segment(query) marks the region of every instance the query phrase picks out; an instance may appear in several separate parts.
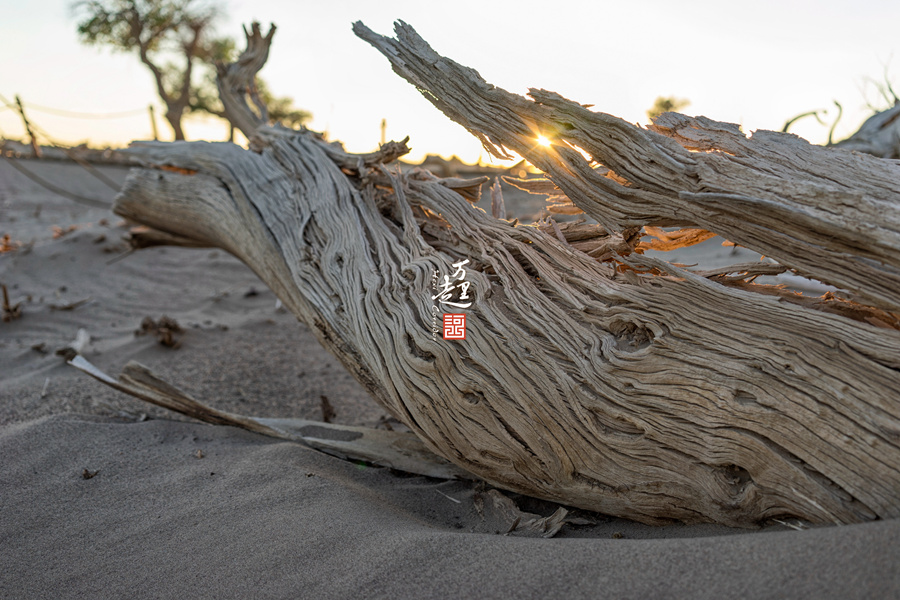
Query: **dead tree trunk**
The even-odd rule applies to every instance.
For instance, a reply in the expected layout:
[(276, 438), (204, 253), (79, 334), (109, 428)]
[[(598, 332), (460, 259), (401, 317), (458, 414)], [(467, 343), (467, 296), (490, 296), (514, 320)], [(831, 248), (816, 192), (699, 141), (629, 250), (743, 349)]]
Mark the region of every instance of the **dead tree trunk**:
[[(466, 201), (476, 183), (437, 179), (426, 172), (392, 173), (379, 165), (406, 152), (404, 143), (391, 143), (369, 156), (348, 155), (313, 132), (266, 127), (242, 94), (264, 61), (271, 40), (254, 27), (241, 60), (220, 70), (220, 89), (232, 122), (250, 138), (252, 152), (227, 143), (146, 143), (131, 150), (147, 167), (133, 171), (116, 203), (116, 212), (187, 243), (222, 247), (247, 263), (389, 411), (411, 428), (434, 452), (502, 488), (650, 523), (711, 521), (744, 527), (787, 515), (818, 523), (845, 523), (900, 516), (900, 337), (896, 313), (900, 306), (900, 165), (869, 156), (812, 146), (793, 136), (759, 131), (749, 140), (735, 126), (668, 113), (648, 131), (539, 89), (524, 99), (489, 85), (473, 71), (436, 54), (409, 26), (399, 23), (396, 39), (381, 37), (357, 23), (356, 32), (386, 55), (397, 72), (500, 156), (511, 148), (548, 174), (550, 182), (521, 184), (555, 192), (557, 203), (586, 212), (602, 224), (532, 227), (492, 218)], [(699, 274), (639, 254), (640, 229), (644, 226), (696, 228), (660, 235), (670, 248), (717, 233), (778, 260)], [(451, 276), (465, 260), (464, 272), (470, 285), (466, 340), (448, 341), (432, 335), (433, 277)], [(751, 282), (756, 274), (793, 270), (843, 288), (845, 295), (810, 299)], [(554, 141), (548, 149), (535, 144), (537, 134)]]
[(866, 153), (883, 158), (894, 159), (900, 158), (900, 109), (900, 99), (896, 99), (892, 107), (872, 115), (854, 134), (847, 138), (834, 144), (834, 147)]

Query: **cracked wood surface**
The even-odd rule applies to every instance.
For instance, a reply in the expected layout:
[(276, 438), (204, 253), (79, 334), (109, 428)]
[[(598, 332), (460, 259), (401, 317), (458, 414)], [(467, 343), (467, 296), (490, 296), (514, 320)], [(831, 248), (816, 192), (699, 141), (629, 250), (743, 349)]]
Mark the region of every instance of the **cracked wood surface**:
[[(375, 158), (350, 156), (312, 132), (258, 127), (252, 152), (227, 143), (140, 143), (129, 151), (146, 165), (132, 172), (116, 204), (116, 213), (179, 238), (223, 248), (245, 261), (391, 413), (411, 428), (432, 451), (501, 488), (649, 523), (710, 521), (743, 527), (790, 516), (818, 523), (845, 523), (900, 516), (900, 334), (890, 321), (897, 297), (894, 223), (900, 215), (888, 207), (894, 166), (840, 151), (817, 149), (793, 138), (758, 134), (750, 141), (728, 126), (672, 114), (657, 122), (658, 134), (591, 111), (548, 92), (531, 91), (537, 103), (490, 87), (472, 71), (438, 55), (402, 23), (396, 41), (355, 28), (390, 58), (396, 70), (499, 153), (504, 146), (526, 155), (578, 206), (609, 229), (577, 227), (521, 226), (493, 217), (470, 205), (471, 189), (420, 171), (399, 174), (380, 167), (397, 149)], [(766, 292), (740, 278), (717, 282), (733, 270), (697, 274), (633, 252), (641, 225), (678, 225), (711, 231), (777, 258), (781, 266), (737, 265), (745, 277), (788, 267), (837, 284), (880, 308), (857, 305), (844, 313)], [(465, 258), (474, 295), (464, 341), (432, 339), (432, 273), (452, 274), (452, 264)], [(533, 147), (536, 126), (556, 140), (550, 150)], [(564, 141), (585, 149), (605, 167), (592, 166)], [(812, 181), (798, 179), (810, 156), (821, 162), (808, 167)], [(881, 310), (881, 326), (866, 320)]]

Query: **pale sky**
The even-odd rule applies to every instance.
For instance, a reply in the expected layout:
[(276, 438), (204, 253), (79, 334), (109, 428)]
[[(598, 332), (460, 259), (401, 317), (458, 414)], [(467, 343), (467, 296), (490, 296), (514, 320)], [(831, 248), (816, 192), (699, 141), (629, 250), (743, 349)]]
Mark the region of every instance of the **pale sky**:
[[(392, 72), (386, 58), (351, 33), (351, 22), (360, 20), (379, 33), (392, 34), (392, 21), (399, 18), (411, 24), (438, 52), (475, 69), (490, 82), (522, 95), (531, 87), (542, 87), (632, 122), (647, 123), (646, 111), (658, 95), (675, 96), (692, 101), (683, 112), (741, 124), (745, 130), (780, 129), (786, 119), (810, 109), (829, 108), (829, 119), (836, 113), (831, 100), (839, 100), (846, 110), (837, 131), (838, 139), (854, 131), (869, 113), (865, 103), (884, 104), (870, 80), (883, 81), (886, 68), (900, 92), (899, 3), (879, 0), (804, 2), (761, 0), (751, 2), (634, 0), (630, 2), (546, 1), (537, 2), (346, 0), (317, 1), (229, 0), (218, 32), (242, 37), (240, 25), (254, 19), (278, 24), (268, 64), (261, 73), (276, 94), (292, 96), (296, 105), (314, 113), (310, 126), (344, 142), (350, 151), (367, 152), (378, 146), (381, 118), (386, 118), (389, 140), (410, 135), (413, 160), (432, 152), (473, 162), (488, 155), (471, 135), (438, 112), (415, 89)], [(79, 45), (69, 0), (0, 0), (0, 93), (11, 101), (16, 93), (29, 105), (93, 113), (129, 111), (155, 103), (162, 139), (172, 139), (150, 73), (134, 55)], [(40, 127), (62, 142), (122, 145), (152, 136), (147, 113), (120, 119), (72, 119), (33, 109), (29, 116)], [(189, 139), (224, 139), (226, 128), (213, 119), (185, 121)], [(20, 138), (24, 131), (15, 112), (0, 109), (0, 136)], [(810, 118), (791, 129), (814, 143), (824, 143), (828, 130)]]

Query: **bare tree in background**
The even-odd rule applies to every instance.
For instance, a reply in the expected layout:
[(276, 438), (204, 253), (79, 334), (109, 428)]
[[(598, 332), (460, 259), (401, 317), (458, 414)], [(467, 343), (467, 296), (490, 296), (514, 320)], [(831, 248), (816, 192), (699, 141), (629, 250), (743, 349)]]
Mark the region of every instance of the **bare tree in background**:
[[(223, 12), (214, 4), (196, 0), (83, 0), (72, 5), (79, 17), (78, 35), (85, 44), (108, 46), (117, 51), (136, 52), (153, 75), (159, 97), (166, 105), (165, 117), (172, 128), (176, 140), (185, 140), (182, 122), (185, 115), (192, 111), (223, 116), (221, 107), (208, 100), (216, 95), (205, 90), (214, 79), (213, 65), (218, 61), (232, 61), (235, 51), (235, 41), (229, 37), (214, 37), (214, 25)], [(312, 116), (308, 112), (295, 109), (290, 98), (275, 98), (263, 83), (257, 79), (255, 89), (247, 91), (261, 96), (272, 109), (268, 115), (272, 121), (281, 121), (290, 126), (301, 124)], [(197, 71), (204, 71), (203, 83), (196, 84)]]

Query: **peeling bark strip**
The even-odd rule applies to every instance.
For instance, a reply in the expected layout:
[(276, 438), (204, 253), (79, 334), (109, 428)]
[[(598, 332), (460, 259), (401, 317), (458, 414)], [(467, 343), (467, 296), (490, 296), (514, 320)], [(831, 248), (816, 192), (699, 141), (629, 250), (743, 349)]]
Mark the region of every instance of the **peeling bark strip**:
[[(396, 70), (498, 154), (510, 147), (544, 170), (570, 201), (603, 223), (608, 231), (590, 225), (522, 227), (489, 215), (469, 204), (473, 187), (421, 172), (393, 173), (379, 167), (405, 151), (405, 144), (389, 144), (375, 155), (351, 156), (313, 132), (263, 126), (246, 107), (224, 98), (252, 140), (255, 153), (227, 143), (140, 143), (130, 149), (147, 167), (131, 172), (115, 212), (184, 242), (222, 247), (247, 263), (389, 411), (413, 430), (432, 451), (499, 487), (647, 523), (709, 521), (749, 527), (773, 518), (797, 517), (818, 523), (845, 523), (900, 516), (900, 335), (893, 312), (900, 301), (897, 197), (900, 168), (894, 163), (808, 145), (796, 138), (760, 132), (748, 140), (732, 126), (670, 113), (650, 132), (543, 91), (532, 90), (533, 102), (487, 85), (476, 73), (438, 55), (402, 22), (394, 40), (378, 36), (358, 24), (355, 31), (386, 54)], [(634, 253), (643, 226), (677, 225), (714, 232), (778, 259), (781, 265), (744, 265), (698, 274)], [(467, 338), (450, 342), (432, 336), (432, 278), (467, 258), (467, 279), (477, 293), (467, 312)], [(842, 287), (881, 309), (832, 298), (810, 302), (745, 279), (790, 267)], [(225, 95), (253, 78), (270, 43), (255, 27), (246, 52), (220, 90)], [(662, 240), (669, 245), (705, 236), (696, 230)], [(581, 148), (605, 166), (593, 166), (570, 146)], [(554, 141), (549, 149), (533, 143), (538, 132)], [(197, 171), (188, 176), (161, 166)]]
[(220, 411), (202, 404), (178, 388), (167, 383), (146, 367), (133, 361), (126, 364), (118, 381), (112, 378), (84, 359), (80, 354), (70, 360), (69, 364), (113, 388), (148, 402), (213, 425), (228, 425), (243, 428), (266, 436), (294, 441), (346, 460), (362, 460), (381, 466), (436, 478), (453, 479), (471, 479), (471, 475), (427, 451), (413, 434), (294, 419), (259, 419)]

